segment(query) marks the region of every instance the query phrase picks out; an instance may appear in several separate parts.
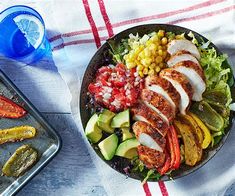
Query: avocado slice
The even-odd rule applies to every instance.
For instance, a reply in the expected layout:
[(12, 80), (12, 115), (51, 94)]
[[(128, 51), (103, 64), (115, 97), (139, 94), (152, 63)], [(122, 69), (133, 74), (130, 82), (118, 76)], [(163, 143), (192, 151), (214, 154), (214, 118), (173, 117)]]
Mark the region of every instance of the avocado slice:
[(116, 154), (115, 155), (123, 157), (130, 159), (131, 159), (136, 156), (137, 156), (137, 149), (136, 151), (137, 146), (141, 145), (140, 144), (136, 138), (132, 138), (127, 140), (126, 140), (119, 145), (116, 151)]
[(92, 143), (96, 143), (101, 139), (102, 135), (102, 130), (98, 127), (97, 123), (98, 117), (99, 116), (95, 113), (89, 120), (86, 126), (85, 131), (86, 136)]
[(98, 146), (99, 147), (101, 152), (105, 159), (106, 160), (111, 160), (115, 154), (118, 144), (118, 136), (117, 138), (116, 134), (113, 134), (111, 135), (99, 143)]
[(126, 110), (115, 115), (113, 119), (112, 118), (111, 127), (116, 128), (126, 127), (130, 127), (130, 113), (128, 108), (127, 110)]
[(126, 140), (134, 137), (135, 136), (131, 133), (129, 128), (123, 127), (122, 129), (121, 127), (122, 133), (122, 141), (125, 141)]
[(111, 121), (115, 115), (116, 114), (106, 109), (104, 109), (104, 110), (99, 116), (97, 123), (99, 127), (99, 128), (108, 133), (114, 133), (114, 128), (113, 128), (110, 126), (111, 122)]

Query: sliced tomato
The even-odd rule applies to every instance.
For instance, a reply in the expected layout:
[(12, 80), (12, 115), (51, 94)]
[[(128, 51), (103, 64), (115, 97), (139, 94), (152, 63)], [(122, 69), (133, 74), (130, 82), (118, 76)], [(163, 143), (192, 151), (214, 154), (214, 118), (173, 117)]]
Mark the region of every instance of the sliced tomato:
[(27, 113), (25, 109), (24, 111), (24, 108), (18, 105), (11, 100), (3, 96), (0, 96), (0, 117), (11, 118), (18, 118), (22, 117)]

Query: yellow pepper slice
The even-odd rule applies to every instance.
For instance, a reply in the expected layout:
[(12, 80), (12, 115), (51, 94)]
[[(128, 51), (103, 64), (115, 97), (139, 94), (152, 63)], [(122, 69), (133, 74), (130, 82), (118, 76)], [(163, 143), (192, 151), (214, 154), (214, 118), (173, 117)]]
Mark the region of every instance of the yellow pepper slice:
[(197, 116), (198, 115), (192, 114), (194, 113), (189, 112), (189, 114), (196, 122), (203, 132), (204, 139), (203, 140), (202, 144), (202, 148), (205, 149), (208, 147), (212, 140), (212, 138), (211, 134), (209, 130), (205, 125)]
[(12, 142), (19, 141), (30, 138), (34, 137), (36, 133), (36, 129), (35, 128), (31, 126), (26, 125), (24, 126), (13, 127), (8, 129), (4, 129), (0, 130), (0, 144), (1, 144), (8, 142)]

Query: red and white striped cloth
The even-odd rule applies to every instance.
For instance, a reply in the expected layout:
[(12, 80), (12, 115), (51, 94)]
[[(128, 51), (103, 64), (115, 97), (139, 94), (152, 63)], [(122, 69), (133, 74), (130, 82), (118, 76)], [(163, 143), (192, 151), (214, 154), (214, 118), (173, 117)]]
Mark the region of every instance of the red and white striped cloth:
[[(209, 1), (189, 0), (166, 1), (154, 0), (108, 0), (42, 0), (36, 3), (35, 8), (39, 10), (45, 20), (49, 38), (53, 51), (53, 57), (56, 65), (63, 78), (68, 85), (71, 95), (71, 109), (79, 129), (84, 137), (80, 122), (78, 101), (80, 89), (80, 81), (89, 62), (99, 46), (104, 43), (107, 38), (127, 28), (141, 24), (154, 23), (163, 23), (174, 24), (189, 28), (200, 33), (210, 39), (224, 52), (229, 53), (229, 62), (235, 62), (235, 1), (231, 0), (213, 0)], [(151, 183), (147, 183), (142, 186), (140, 182), (135, 180), (129, 179), (113, 170), (99, 159), (88, 145), (92, 159), (97, 167), (104, 187), (108, 195), (128, 196), (145, 195), (149, 196), (152, 195), (192, 196), (197, 195), (223, 195), (226, 189), (235, 179), (235, 130), (232, 131), (226, 143), (213, 159), (200, 169), (192, 174), (177, 180), (168, 182)]]
[[(42, 7), (42, 12), (44, 16), (49, 34), (49, 39), (52, 46), (54, 59), (59, 71), (70, 89), (72, 99), (71, 106), (75, 119), (80, 131), (82, 132), (79, 116), (79, 110), (78, 101), (80, 81), (88, 63), (96, 51), (105, 41), (109, 37), (127, 28), (137, 25), (149, 23), (162, 23), (175, 24), (189, 28), (202, 34), (210, 39), (221, 48), (222, 52), (227, 52), (231, 56), (230, 61), (235, 57), (234, 51), (235, 47), (235, 2), (223, 0), (199, 1), (185, 0), (171, 1), (149, 0), (145, 1), (141, 0), (119, 0), (114, 1), (102, 0), (55, 0), (47, 3), (47, 7)], [(108, 195), (121, 195), (125, 196), (132, 195), (165, 195), (179, 196), (188, 195), (222, 195), (226, 189), (235, 179), (235, 145), (233, 141), (235, 138), (235, 133), (233, 131), (224, 147), (212, 160), (199, 170), (188, 176), (170, 182), (148, 183), (143, 185), (135, 180), (129, 179), (113, 170), (99, 159), (88, 145), (92, 159), (97, 167), (104, 187)]]

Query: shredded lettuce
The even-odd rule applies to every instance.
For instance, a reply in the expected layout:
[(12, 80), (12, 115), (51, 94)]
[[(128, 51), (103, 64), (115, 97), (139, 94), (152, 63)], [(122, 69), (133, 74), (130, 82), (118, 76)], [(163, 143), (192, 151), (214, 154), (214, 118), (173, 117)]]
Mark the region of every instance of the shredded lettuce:
[[(224, 133), (225, 128), (229, 125), (230, 105), (232, 101), (230, 88), (233, 84), (233, 77), (231, 68), (227, 60), (228, 56), (225, 54), (218, 55), (216, 50), (214, 47), (210, 47), (209, 42), (202, 42), (202, 44), (198, 44), (198, 48), (200, 52), (201, 56), (200, 63), (204, 71), (204, 72), (206, 79), (206, 92), (209, 93), (215, 91), (219, 91), (223, 94), (226, 99), (226, 103), (218, 106), (223, 107), (227, 111), (223, 117), (224, 121), (224, 126), (219, 135), (218, 134), (218, 133), (213, 135), (213, 145), (217, 144), (222, 138)], [(210, 105), (213, 107), (216, 105)]]

